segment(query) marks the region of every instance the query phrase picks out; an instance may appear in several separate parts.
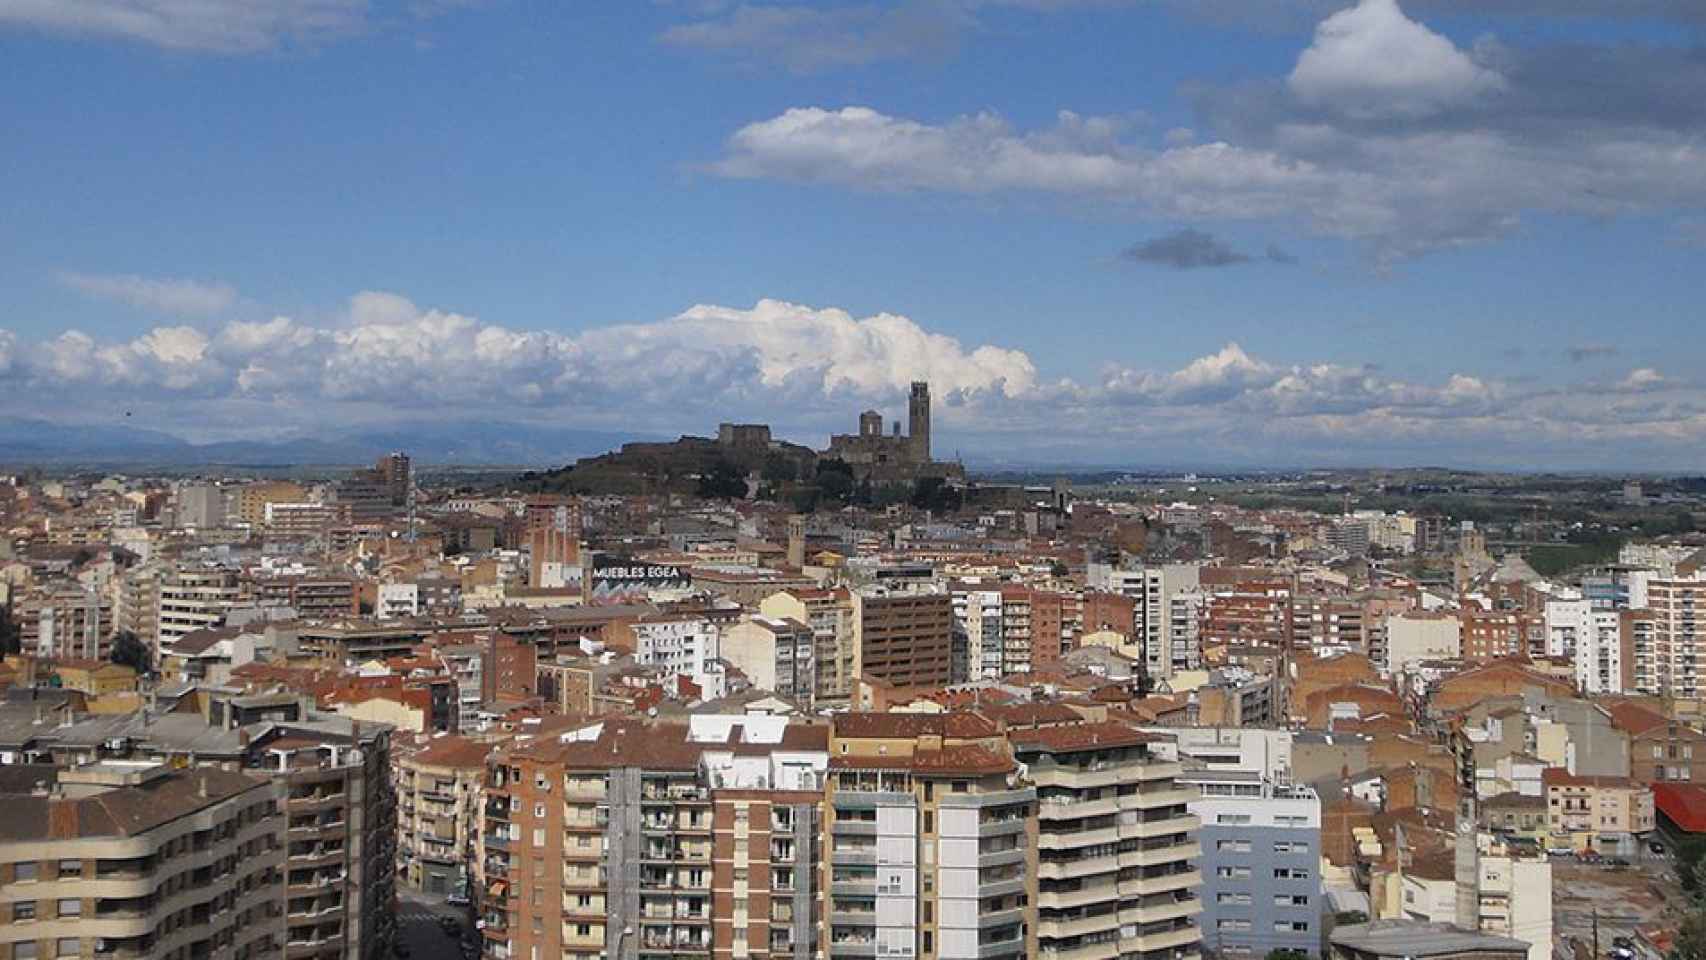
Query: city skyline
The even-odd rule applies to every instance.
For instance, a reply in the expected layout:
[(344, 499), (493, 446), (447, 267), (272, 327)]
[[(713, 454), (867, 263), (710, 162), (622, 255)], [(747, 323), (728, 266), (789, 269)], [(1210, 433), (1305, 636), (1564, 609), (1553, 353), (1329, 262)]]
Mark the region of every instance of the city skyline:
[(195, 440), (288, 438), (425, 420), (549, 424), (649, 436), (710, 433), (718, 420), (770, 422), (779, 436), (817, 443), (867, 406), (901, 417), (911, 380), (933, 383), (940, 455), (1068, 465), (1440, 465), (1516, 469), (1693, 470), (1706, 422), (1690, 271), (1699, 261), (1706, 204), (1706, 76), (1699, 2), (1620, 4), (1612, 15), (1569, 0), (1242, 4), (1044, 0), (839, 5), (662, 3), (598, 10), (524, 2), (304, 0), (266, 5), (99, 0), (74, 6), (0, 3), (0, 52), (13, 67), (15, 151), (0, 239), (13, 253), (0, 268), (13, 300), (0, 318), (1, 415), (164, 431)]

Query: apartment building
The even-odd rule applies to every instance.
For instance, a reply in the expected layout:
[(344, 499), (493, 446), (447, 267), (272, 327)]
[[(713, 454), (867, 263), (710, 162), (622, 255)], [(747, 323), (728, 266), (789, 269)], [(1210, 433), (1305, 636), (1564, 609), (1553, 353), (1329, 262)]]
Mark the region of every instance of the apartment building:
[(221, 626), (230, 609), (243, 600), (243, 587), (237, 570), (218, 567), (194, 566), (173, 566), (162, 571), (157, 586), (155, 652), (170, 648), (178, 639), (191, 632)]
[(360, 613), (355, 581), (347, 577), (300, 576), (255, 577), (251, 590), (254, 600), (261, 606), (293, 608), (303, 619), (335, 619)]
[(1461, 623), (1457, 616), (1443, 611), (1416, 611), (1389, 616), (1385, 620), (1384, 658), (1375, 661), (1384, 673), (1393, 675), (1407, 672), (1422, 660), (1457, 659), (1461, 654)]
[(162, 567), (155, 563), (145, 563), (124, 572), (117, 579), (113, 611), (116, 632), (128, 632), (146, 645), (156, 641), (158, 634), (159, 581)]
[(372, 960), (388, 951), (394, 929), (396, 811), (389, 755), (389, 730), (314, 711), (310, 702), (293, 693), (238, 695), (201, 691), (195, 699), (127, 715), (94, 715), (58, 726), (16, 725), (31, 734), (0, 754), (0, 758), (45, 757), (66, 768), (98, 761), (147, 761), (196, 770), (236, 770), (264, 776), (284, 789), (280, 846), (285, 847), (283, 890), (276, 891), (284, 960)]
[(1649, 634), (1653, 617), (1648, 611), (1618, 610), (1595, 607), (1581, 620), (1581, 633), (1575, 638), (1574, 659), (1576, 682), (1584, 693), (1598, 695), (1630, 692), (1634, 689), (1635, 641), (1638, 633)]
[(820, 954), (815, 926), (821, 915), (821, 895), (815, 870), (819, 803), (827, 761), (826, 730), (775, 717), (695, 716), (689, 724), (650, 724), (626, 717), (499, 750), (489, 766), (482, 834), (482, 909), (485, 956), (499, 960), (536, 956), (582, 960), (654, 960), (686, 954), (807, 960)]
[(1290, 578), (1236, 568), (1209, 568), (1202, 569), (1200, 587), (1205, 597), (1199, 620), (1200, 639), (1203, 644), (1253, 645), (1279, 648), (1290, 645), (1294, 628), (1291, 613), (1292, 582)]
[(1319, 652), (1363, 652), (1368, 647), (1364, 629), (1364, 603), (1356, 599), (1307, 594), (1293, 596), (1292, 631), (1292, 647), (1300, 649), (1310, 649)]
[(8, 811), (0, 820), (0, 955), (11, 958), (96, 956), (116, 960), (175, 960), (219, 956), (242, 960), (277, 955), (283, 943), (284, 830), (282, 785), (248, 773), (211, 769), (176, 770), (158, 762), (102, 760), (68, 768), (28, 765), (0, 767), (0, 799)]
[(486, 775), (485, 761), (491, 746), (454, 735), (444, 735), (432, 739), (421, 750), (397, 760), (398, 858), (399, 879), (405, 886), (440, 896), (466, 889), (471, 881), (480, 807), (480, 791)]
[(1036, 928), (1027, 922), (1036, 877), (1035, 789), (1019, 783), (1011, 748), (992, 723), (968, 714), (930, 715), (847, 713), (832, 720), (823, 843), (830, 896), (821, 934), (829, 957), (911, 957), (948, 960), (1037, 956)]
[(1275, 950), (1295, 951), (1313, 957), (1321, 956), (1323, 899), (1320, 865), (1321, 804), (1315, 792), (1307, 786), (1277, 782), (1257, 772), (1230, 770), (1193, 770), (1183, 776), (1180, 783), (1197, 788), (1189, 809), (1201, 820), (1202, 932), (1204, 946), (1222, 957), (1263, 957)]
[(1014, 751), (1036, 791), (1037, 880), (1034, 895), (1037, 956), (1057, 960), (1120, 958), (1167, 960), (1200, 956), (1201, 874), (1192, 862), (1201, 852), (1197, 842), (1198, 818), (1187, 809), (1196, 793), (1177, 782), (1181, 767), (1154, 750), (1165, 738), (1112, 723), (1085, 723), (1007, 731)]
[(1542, 779), (1548, 806), (1548, 828), (1552, 845), (1573, 847), (1578, 850), (1594, 849), (1607, 854), (1630, 855), (1637, 851), (1639, 839), (1656, 828), (1652, 788), (1626, 777), (1574, 775), (1562, 768), (1552, 767), (1544, 771)]
[(817, 675), (814, 660), (816, 641), (813, 629), (798, 620), (769, 618), (761, 615), (744, 619), (726, 630), (721, 643), (723, 659), (744, 673), (753, 685), (810, 706), (815, 697)]
[[(1203, 594), (1199, 591), (1202, 567), (1192, 564), (1163, 564), (1130, 569), (1119, 569), (1099, 564), (1090, 564), (1087, 576), (1087, 587), (1129, 597), (1134, 601), (1134, 641), (1143, 645), (1147, 674), (1156, 678), (1170, 677), (1178, 670), (1194, 669), (1201, 662), (1198, 634)], [(1181, 600), (1186, 593), (1191, 598)]]
[(631, 648), (637, 664), (662, 667), (672, 675), (685, 676), (702, 686), (711, 681), (710, 675), (718, 669), (713, 662), (720, 658), (721, 626), (710, 617), (692, 614), (652, 614), (627, 624), (624, 631), (631, 636)]
[(114, 621), (111, 600), (102, 592), (75, 582), (65, 582), (31, 592), (14, 605), (13, 614), (18, 624), (20, 649), (33, 655), (48, 659), (83, 658), (104, 660), (110, 656), (113, 639)]
[(1470, 600), (1459, 610), (1461, 650), (1462, 659), (1471, 663), (1482, 663), (1527, 653), (1527, 618), (1519, 612), (1487, 609)]
[(928, 588), (903, 589), (875, 587), (852, 592), (853, 654), (852, 677), (876, 679), (899, 687), (920, 686), (943, 686), (952, 682), (954, 622), (952, 598), (946, 591)]
[(1702, 614), (1706, 612), (1706, 579), (1653, 579), (1648, 582), (1648, 605), (1653, 617), (1651, 643), (1633, 642), (1635, 660), (1634, 677), (1635, 689), (1645, 694), (1683, 699), (1699, 698), (1706, 689), (1701, 680), (1706, 671), (1706, 624), (1702, 624)]
[(1614, 725), (1629, 734), (1631, 779), (1650, 785), (1661, 782), (1688, 782), (1706, 785), (1706, 734), (1684, 723), (1632, 702), (1606, 703), (1606, 708)]
[(790, 619), (807, 624), (812, 630), (815, 644), (813, 660), (816, 673), (816, 698), (820, 700), (845, 700), (852, 690), (854, 637), (853, 610), (850, 592), (843, 588), (814, 590), (791, 590), (771, 594), (759, 604), (760, 614), (779, 619)]
[(278, 503), (303, 503), (309, 499), (309, 491), (301, 485), (285, 481), (260, 481), (244, 485), (237, 494), (237, 519), (253, 527), (259, 527), (265, 523), (268, 505)]

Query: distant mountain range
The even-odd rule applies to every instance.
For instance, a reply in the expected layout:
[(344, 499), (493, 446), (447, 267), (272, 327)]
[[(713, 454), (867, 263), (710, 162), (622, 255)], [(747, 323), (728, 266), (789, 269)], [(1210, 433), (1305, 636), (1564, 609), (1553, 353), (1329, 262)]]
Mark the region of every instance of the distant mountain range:
[(487, 422), (404, 424), (347, 431), (318, 438), (194, 443), (166, 432), (121, 426), (61, 424), (42, 420), (0, 417), (0, 465), (133, 464), (138, 465), (189, 466), (201, 464), (285, 466), (367, 464), (388, 451), (403, 450), (420, 464), (554, 466), (610, 451), (629, 441), (657, 438), (645, 435), (513, 423)]

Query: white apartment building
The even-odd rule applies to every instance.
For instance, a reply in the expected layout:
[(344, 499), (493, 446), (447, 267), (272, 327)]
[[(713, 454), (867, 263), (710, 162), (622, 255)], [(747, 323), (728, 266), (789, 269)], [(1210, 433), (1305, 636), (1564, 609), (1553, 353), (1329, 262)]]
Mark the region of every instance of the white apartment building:
[(418, 616), (420, 609), (418, 585), (411, 583), (387, 583), (379, 585), (377, 595), (376, 614), (379, 619), (390, 619)]

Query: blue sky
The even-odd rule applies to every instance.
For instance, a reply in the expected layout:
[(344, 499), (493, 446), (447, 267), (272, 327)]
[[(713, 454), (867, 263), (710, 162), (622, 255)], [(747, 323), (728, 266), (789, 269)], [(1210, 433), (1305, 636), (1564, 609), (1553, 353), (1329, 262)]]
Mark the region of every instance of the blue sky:
[(797, 438), (819, 441), (868, 404), (899, 412), (906, 380), (932, 379), (945, 441), (994, 459), (1126, 463), (1458, 463), (1477, 466), (1696, 469), (1706, 418), (1697, 274), (1706, 250), (1706, 2), (1563, 0), (918, 0), (824, 3), (275, 0), (0, 0), (0, 157), (0, 290), (0, 413), (97, 422), (121, 408), (194, 439), (426, 418), (569, 423), (651, 432), (707, 431), (718, 418), (766, 419)]

